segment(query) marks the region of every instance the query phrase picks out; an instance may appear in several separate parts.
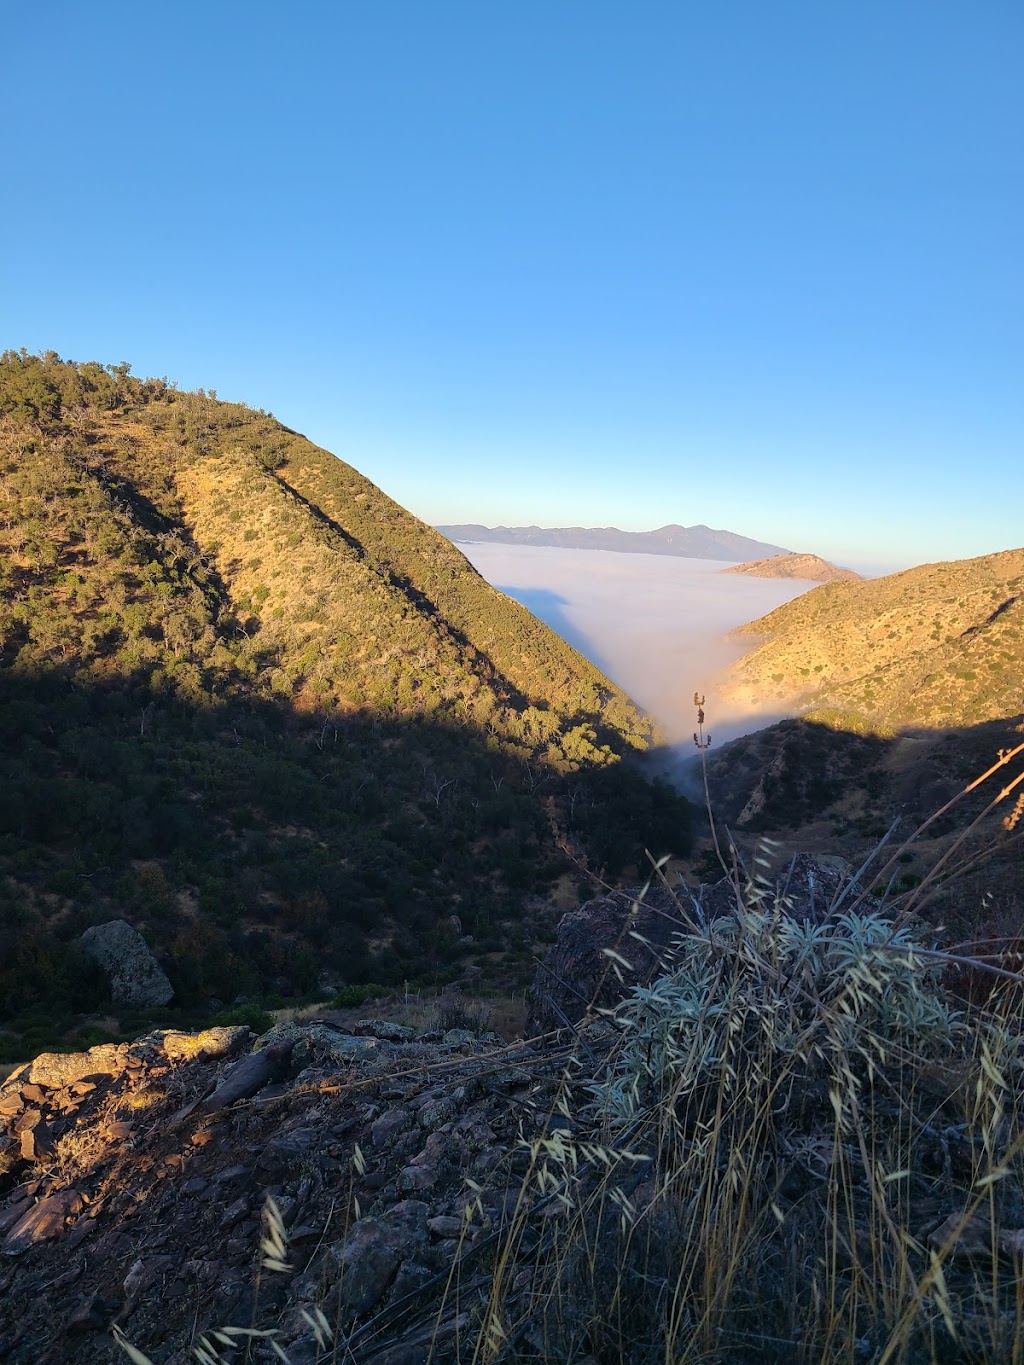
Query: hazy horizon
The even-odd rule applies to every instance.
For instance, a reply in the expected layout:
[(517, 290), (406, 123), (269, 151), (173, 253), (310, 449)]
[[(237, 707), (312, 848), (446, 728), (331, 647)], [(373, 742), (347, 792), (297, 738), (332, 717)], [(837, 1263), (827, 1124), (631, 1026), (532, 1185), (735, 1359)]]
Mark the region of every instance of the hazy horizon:
[[(917, 566), (919, 561), (907, 556), (890, 558), (885, 560), (834, 557), (826, 550), (818, 546), (789, 547), (786, 552), (796, 554), (813, 554), (837, 567), (850, 569), (864, 577), (881, 577)], [(542, 530), (619, 530), (634, 533), (649, 533), (664, 529), (668, 526), (683, 524), (663, 521), (648, 526), (630, 527), (613, 523), (598, 526), (573, 523), (558, 525), (532, 520), (516, 523), (499, 521), (489, 525), (477, 517), (461, 522), (435, 521), (431, 523), (438, 530), (448, 526), (483, 526), (489, 530), (537, 529)], [(752, 532), (737, 532), (733, 526), (707, 527), (714, 531), (748, 535), (752, 539), (770, 542), (769, 536)], [(457, 537), (456, 542), (462, 548), (479, 542)], [(714, 561), (721, 567), (744, 561)], [(620, 549), (608, 552), (632, 554), (638, 551)], [(693, 523), (687, 529), (707, 523)], [(1005, 545), (1005, 549), (1017, 547)]]
[(705, 695), (708, 725), (716, 745), (782, 718), (779, 712), (727, 709), (721, 704), (716, 685), (723, 670), (752, 647), (752, 641), (726, 640), (727, 633), (820, 585), (804, 580), (765, 579), (722, 573), (727, 561), (616, 552), (457, 541), (458, 547), (488, 582), (529, 609), (606, 674), (657, 720), (670, 744), (684, 747), (691, 741), (694, 724), (693, 693)]

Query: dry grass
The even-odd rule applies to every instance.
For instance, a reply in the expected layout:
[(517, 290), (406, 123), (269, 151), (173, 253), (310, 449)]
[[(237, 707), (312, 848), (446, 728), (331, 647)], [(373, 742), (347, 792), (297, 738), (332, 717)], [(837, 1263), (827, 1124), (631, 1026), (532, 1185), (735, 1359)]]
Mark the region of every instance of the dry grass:
[[(387, 1306), (368, 1322), (348, 1324), (326, 1297), (307, 1322), (317, 1361), (368, 1363), (399, 1340), (436, 1365), (539, 1361), (576, 1365), (784, 1365), (951, 1365), (956, 1362), (1024, 1363), (1024, 977), (977, 959), (971, 964), (993, 987), (983, 1001), (966, 1002), (949, 993), (950, 956), (928, 946), (911, 924), (863, 914), (853, 901), (812, 925), (799, 923), (756, 873), (737, 888), (736, 914), (694, 928), (665, 962), (665, 975), (612, 1013), (583, 1024), (545, 1127), (522, 1138), (501, 1226), (474, 1237), (433, 1294), (411, 1308)], [(272, 1331), (253, 1326), (206, 1335), (195, 1358), (216, 1365), (244, 1339), (253, 1360), (288, 1359)], [(287, 1270), (287, 1244), (269, 1208), (264, 1231), (262, 1272)], [(482, 1217), (484, 1190), (467, 1179), (463, 1238)]]
[(503, 1041), (509, 1042), (523, 1036), (528, 1008), (525, 992), (497, 995), (474, 995), (470, 989), (463, 993), (450, 988), (430, 994), (403, 992), (370, 999), (357, 1006), (338, 1009), (327, 1003), (271, 1012), (275, 1022), (299, 1022), (317, 1017), (330, 1019), (341, 1024), (352, 1024), (359, 1020), (369, 1018), (395, 1023), (421, 1031), (465, 1027), (475, 1032), (494, 1032)]
[[(674, 1363), (811, 1362), (1019, 1362), (1024, 1360), (1024, 1294), (1021, 1289), (1024, 1185), (1020, 993), (1005, 990), (963, 1024), (955, 1057), (926, 1059), (903, 1047), (836, 1049), (816, 1076), (806, 1054), (779, 1054), (768, 1028), (752, 1037), (728, 1005), (721, 1025), (743, 1042), (706, 1085), (681, 1080), (689, 1058), (636, 1108), (632, 1122), (611, 1122), (587, 1107), (580, 1069), (567, 1071), (558, 1103), (573, 1126), (523, 1140), (525, 1171), (516, 1202), (482, 1262), (454, 1261), (446, 1282), (418, 1318), (399, 1330), (435, 1342), (427, 1359), (477, 1365), (507, 1361)], [(347, 1332), (326, 1298), (309, 1322), (321, 1361), (372, 1361), (394, 1330), (387, 1318)], [(205, 1334), (194, 1355), (207, 1365), (235, 1360), (242, 1339), (253, 1360), (288, 1359), (271, 1329), (253, 1327)], [(265, 1218), (262, 1273), (288, 1273), (287, 1244), (270, 1211)], [(467, 1182), (465, 1229), (480, 1215), (479, 1190)], [(980, 1222), (982, 1249), (964, 1259), (960, 1247)], [(619, 1036), (603, 1056), (609, 1073), (622, 1044)], [(601, 1026), (593, 1026), (588, 1041), (599, 1045)]]

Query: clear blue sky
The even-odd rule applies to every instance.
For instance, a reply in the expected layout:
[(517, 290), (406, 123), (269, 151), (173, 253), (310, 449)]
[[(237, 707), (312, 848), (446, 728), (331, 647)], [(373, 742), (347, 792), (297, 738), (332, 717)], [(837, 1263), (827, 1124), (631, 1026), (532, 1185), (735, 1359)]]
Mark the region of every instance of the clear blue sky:
[(426, 520), (650, 527), (700, 521), (848, 561), (895, 565), (988, 552), (1024, 542), (1024, 174), (1024, 7), (1017, 1), (903, 0), (632, 0), (232, 2), (178, 0), (172, 5), (59, 0), (7, 8), (0, 85), (6, 131), (0, 344), (116, 362), (263, 407), (342, 456)]

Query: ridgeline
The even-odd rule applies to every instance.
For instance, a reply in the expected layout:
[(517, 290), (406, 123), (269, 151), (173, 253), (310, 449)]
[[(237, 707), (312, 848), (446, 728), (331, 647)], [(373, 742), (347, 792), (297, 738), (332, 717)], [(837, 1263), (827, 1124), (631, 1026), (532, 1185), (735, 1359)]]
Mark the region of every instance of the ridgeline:
[(486, 527), (478, 524), (440, 525), (438, 530), (455, 541), (527, 545), (637, 553), (729, 561), (788, 554), (782, 547), (755, 540), (724, 529), (711, 528), (701, 524), (689, 527), (671, 524), (652, 531), (630, 532), (613, 527), (597, 528)]
[(1024, 706), (1020, 683), (1024, 649), (1024, 548), (968, 560), (924, 565), (875, 580), (826, 584), (734, 632), (737, 637), (758, 637), (762, 642), (733, 668), (727, 695), (734, 700), (811, 708), (811, 715), (843, 721), (843, 727), (869, 733), (891, 733), (894, 727), (966, 725), (1020, 714)]
[(755, 647), (732, 668), (722, 692), (733, 701), (799, 714), (727, 745), (710, 762), (711, 789), (719, 814), (737, 831), (781, 835), (780, 858), (792, 847), (839, 854), (856, 866), (891, 826), (900, 840), (926, 819), (929, 828), (903, 852), (890, 884), (876, 885), (875, 893), (899, 897), (965, 938), (1020, 934), (1021, 821), (1005, 800), (985, 810), (988, 798), (975, 793), (933, 822), (929, 819), (1021, 741), (1024, 725), (1024, 550), (1016, 549), (965, 561), (931, 564), (879, 579), (825, 584), (734, 633)]
[(105, 1002), (105, 986), (82, 959), (76, 940), (89, 925), (122, 918), (142, 932), (172, 979), (177, 1009), (312, 992), (325, 985), (450, 978), (480, 959), (480, 972), (524, 971), (535, 941), (549, 936), (557, 911), (539, 896), (558, 883), (574, 902), (575, 860), (612, 879), (642, 857), (644, 845), (686, 848), (686, 805), (665, 787), (649, 785), (634, 762), (653, 741), (650, 723), (615, 685), (523, 608), (489, 586), (446, 539), (401, 508), (355, 470), (263, 412), (112, 368), (8, 351), (0, 361), (0, 723), (4, 751), (0, 817), (0, 1018), (13, 1030), (0, 1046), (18, 1057)]

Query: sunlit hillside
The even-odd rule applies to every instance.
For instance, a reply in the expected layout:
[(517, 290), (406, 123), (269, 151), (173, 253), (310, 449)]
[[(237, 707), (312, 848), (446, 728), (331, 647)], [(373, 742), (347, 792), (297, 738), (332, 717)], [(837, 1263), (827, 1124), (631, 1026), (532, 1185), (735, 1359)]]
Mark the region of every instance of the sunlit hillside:
[(1020, 742), (1024, 724), (1024, 550), (1012, 550), (971, 560), (931, 564), (877, 580), (829, 584), (800, 597), (735, 633), (755, 647), (732, 668), (727, 689), (731, 697), (800, 714), (726, 746), (710, 760), (711, 790), (721, 814), (737, 831), (781, 836), (780, 858), (795, 846), (838, 853), (856, 866), (886, 833), (906, 839), (919, 822), (930, 822), (876, 891), (902, 896), (908, 905), (968, 938), (1020, 932), (1021, 832), (1005, 806), (976, 792), (959, 803), (955, 814), (929, 819)]
[(830, 714), (842, 727), (880, 733), (907, 726), (940, 727), (968, 725), (1015, 715), (1024, 710), (1020, 681), (1024, 664), (1024, 548), (970, 560), (931, 564), (875, 580), (827, 584), (735, 632), (739, 636), (759, 637), (760, 643), (732, 669), (728, 693), (734, 700), (764, 706), (788, 705)]
[(651, 726), (619, 689), (523, 608), (486, 584), (459, 551), (348, 466), (264, 413), (112, 369), (8, 352), (0, 365), (2, 464), (0, 643), (4, 779), (0, 795), (0, 1016), (97, 1006), (99, 989), (76, 957), (75, 939), (88, 924), (124, 917), (163, 955), (180, 1003), (313, 990), (319, 981), (403, 980), (429, 972), (442, 980), (471, 962), (524, 961), (556, 911), (536, 898), (578, 862), (614, 878), (652, 842), (686, 845), (684, 802), (643, 780), (633, 762), (651, 743)]

